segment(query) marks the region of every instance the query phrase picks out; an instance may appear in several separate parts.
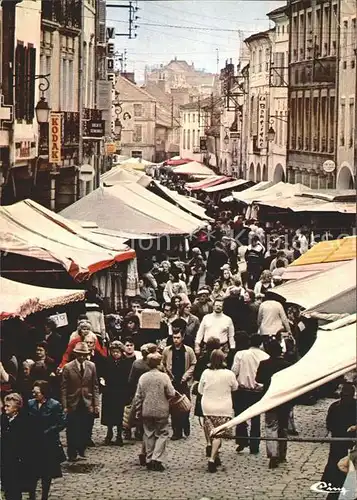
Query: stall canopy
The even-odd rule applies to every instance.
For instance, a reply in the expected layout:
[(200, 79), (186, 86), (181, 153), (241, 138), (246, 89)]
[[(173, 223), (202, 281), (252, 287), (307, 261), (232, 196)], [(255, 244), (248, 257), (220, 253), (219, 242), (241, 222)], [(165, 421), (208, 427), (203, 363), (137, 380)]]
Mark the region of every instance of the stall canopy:
[(55, 307), (66, 305), (73, 302), (83, 301), (85, 298), (85, 290), (72, 290), (49, 288), (35, 286), (14, 281), (0, 277), (0, 284), (2, 296), (0, 310), (0, 320), (8, 319), (12, 317), (18, 317), (23, 319), (30, 314)]
[(152, 182), (152, 178), (144, 173), (130, 168), (126, 169), (120, 165), (113, 168), (101, 176), (101, 182), (105, 185), (112, 185), (118, 182), (129, 181), (136, 182), (145, 187), (147, 187)]
[(274, 200), (278, 199), (289, 198), (296, 194), (311, 190), (307, 187), (299, 183), (295, 184), (291, 184), (282, 182), (279, 182), (266, 189), (247, 193), (247, 190), (240, 193), (240, 201), (241, 201), (249, 205), (253, 203), (268, 200)]
[(134, 158), (130, 158), (130, 159), (123, 162), (119, 165), (123, 168), (128, 168), (136, 170), (143, 171), (148, 167), (152, 165), (153, 165), (153, 163), (149, 161), (142, 159)]
[(218, 185), (211, 186), (203, 188), (203, 191), (207, 193), (213, 193), (226, 190), (232, 190), (235, 188), (250, 184), (251, 182), (252, 181), (241, 179), (236, 179), (236, 180), (225, 182)]
[(270, 387), (262, 399), (226, 424), (216, 428), (216, 432), (224, 429), (233, 427), (282, 404), (292, 400), (356, 368), (356, 313), (343, 319), (321, 327), (318, 331), (316, 341), (308, 353), (295, 364), (273, 375)]
[(154, 182), (160, 192), (161, 191), (165, 197), (185, 211), (189, 213), (199, 219), (207, 221), (212, 221), (212, 219), (205, 214), (205, 209), (201, 207), (192, 201), (187, 197), (180, 194), (175, 191), (169, 189), (161, 184), (157, 181)]
[(209, 187), (218, 185), (222, 183), (225, 183), (231, 180), (231, 178), (226, 176), (218, 175), (214, 175), (205, 179), (195, 182), (186, 183), (185, 188), (191, 191), (203, 190), (204, 189)]
[[(258, 191), (263, 191), (267, 189), (272, 186), (273, 186), (273, 182), (271, 181), (262, 181), (257, 184), (251, 187), (250, 187), (242, 192), (233, 192), (232, 195), (234, 200), (240, 202), (244, 202), (245, 197), (250, 195)], [(225, 199), (221, 200), (225, 202)]]
[(208, 167), (200, 163), (195, 161), (190, 161), (192, 162), (186, 163), (184, 164), (173, 168), (173, 172), (176, 174), (185, 175), (200, 176), (204, 176), (209, 177), (207, 176), (215, 175), (214, 171), (212, 170)]
[(177, 207), (149, 191), (139, 184), (131, 182), (122, 182), (109, 187), (101, 187), (62, 211), (62, 215), (71, 219), (95, 222), (100, 228), (122, 231), (138, 234), (143, 233), (157, 235), (184, 235), (191, 234), (205, 225), (205, 223), (184, 212)]
[(335, 240), (323, 241), (315, 245), (286, 268), (283, 275), (283, 280), (293, 280), (315, 274), (319, 272), (329, 270), (345, 261), (356, 259), (357, 255), (357, 237), (353, 236)]
[(88, 231), (74, 224), (68, 225), (60, 220), (58, 215), (46, 210), (30, 200), (26, 200), (10, 206), (0, 207), (0, 249), (4, 252), (14, 253), (62, 265), (73, 278), (79, 281), (86, 279), (93, 273), (111, 266), (116, 262), (127, 260), (135, 257), (135, 251), (129, 248), (121, 239), (117, 240), (116, 248), (113, 248), (113, 243), (107, 244), (104, 238), (97, 237)]
[(356, 312), (356, 258), (333, 268), (277, 287), (273, 289), (274, 293), (284, 298), (287, 302), (296, 304), (308, 310), (312, 310), (323, 313), (350, 314)]
[(323, 241), (315, 245), (292, 263), (289, 267), (291, 267), (322, 263), (328, 263), (351, 260), (357, 257), (357, 236), (351, 236), (335, 240)]
[(163, 165), (167, 166), (175, 167), (180, 166), (194, 161), (190, 159), (178, 158), (174, 157), (169, 160), (165, 161)]

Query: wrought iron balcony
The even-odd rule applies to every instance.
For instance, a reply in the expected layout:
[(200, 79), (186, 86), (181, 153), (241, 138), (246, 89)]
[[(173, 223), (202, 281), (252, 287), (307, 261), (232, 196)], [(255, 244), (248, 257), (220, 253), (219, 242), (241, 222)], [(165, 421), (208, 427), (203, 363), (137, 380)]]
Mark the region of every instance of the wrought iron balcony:
[(81, 29), (81, 0), (42, 0), (42, 20), (57, 23), (66, 28), (72, 28)]

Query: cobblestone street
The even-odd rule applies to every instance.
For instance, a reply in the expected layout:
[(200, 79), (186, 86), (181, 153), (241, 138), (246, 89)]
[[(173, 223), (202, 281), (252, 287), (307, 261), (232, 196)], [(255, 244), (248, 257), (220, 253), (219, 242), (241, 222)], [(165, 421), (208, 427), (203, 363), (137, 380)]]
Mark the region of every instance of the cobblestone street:
[[(312, 443), (289, 443), (288, 448), (288, 463), (280, 466), (275, 470), (269, 470), (265, 450), (265, 443), (261, 444), (261, 454), (254, 456), (245, 451), (238, 455), (235, 451), (235, 441), (224, 441), (221, 455), (223, 466), (216, 474), (209, 474), (206, 469), (205, 444), (202, 430), (196, 418), (192, 418), (192, 430), (190, 438), (175, 442), (169, 442), (167, 468), (166, 472), (148, 472), (138, 465), (139, 443), (127, 443), (123, 448), (103, 446), (105, 428), (96, 423), (94, 438), (97, 446), (87, 451), (88, 459), (71, 465), (63, 463), (64, 477), (54, 482), (51, 492), (51, 500), (150, 500), (197, 500), (201, 499), (220, 500), (277, 500), (284, 499), (291, 500), (324, 499), (325, 495), (311, 492), (309, 487), (320, 479), (328, 454), (328, 445)], [(301, 436), (326, 436), (325, 419), (327, 409), (332, 400), (321, 400), (313, 407), (301, 406), (295, 407), (295, 421)]]

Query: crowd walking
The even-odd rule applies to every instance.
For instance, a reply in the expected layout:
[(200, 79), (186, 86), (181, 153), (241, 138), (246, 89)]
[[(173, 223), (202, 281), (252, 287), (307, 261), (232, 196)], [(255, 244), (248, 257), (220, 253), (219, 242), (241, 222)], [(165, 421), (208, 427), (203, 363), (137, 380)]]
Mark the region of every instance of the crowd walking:
[[(19, 500), (23, 491), (29, 491), (31, 500), (36, 497), (36, 484), (41, 481), (42, 500), (48, 499), (52, 480), (61, 476), (61, 464), (66, 460), (73, 462), (86, 458), (88, 448), (102, 445), (123, 447), (128, 440), (142, 441), (138, 462), (149, 471), (165, 472), (168, 449), (176, 445), (167, 443), (190, 438), (190, 409), (194, 402), (193, 414), (202, 421), (208, 472), (215, 474), (222, 464), (223, 440), (235, 438), (229, 430), (214, 436), (213, 430), (259, 401), (268, 390), (273, 375), (294, 363), (307, 352), (306, 327), (314, 335), (313, 321), (301, 317), (299, 308), (285, 303), (273, 290), (282, 280), (281, 270), (306, 250), (305, 240), (297, 233), (291, 240), (292, 251), (284, 248), (279, 233), (271, 232), (270, 239), (257, 221), (246, 221), (249, 237), (245, 253), (240, 255), (236, 241), (217, 222), (214, 242), (194, 243), (185, 261), (164, 256), (160, 263), (156, 257), (140, 278), (140, 295), (132, 298), (127, 308), (116, 312), (116, 326), (102, 311), (102, 298), (93, 286), (88, 292), (85, 309), (78, 317), (77, 327), (66, 340), (51, 319), (46, 319), (34, 342), (21, 357), (9, 344), (4, 346), (0, 368), (2, 402), (2, 486), (6, 500)], [(294, 426), (293, 401), (267, 411), (265, 419), (266, 450), (269, 468), (274, 469), (287, 460), (287, 442), (275, 440), (299, 433)], [(333, 436), (345, 436), (356, 423), (354, 386), (344, 384), (340, 400), (330, 408), (326, 426)], [(247, 447), (252, 455), (260, 453), (261, 416), (257, 416), (237, 426), (235, 436), (238, 455)], [(323, 480), (341, 482), (336, 463), (347, 454), (349, 443), (332, 445)], [(98, 417), (107, 432), (103, 443), (94, 443), (92, 433), (94, 422)], [(143, 319), (148, 310), (158, 319), (155, 327), (148, 327)], [(65, 456), (59, 433), (65, 429), (67, 439)]]

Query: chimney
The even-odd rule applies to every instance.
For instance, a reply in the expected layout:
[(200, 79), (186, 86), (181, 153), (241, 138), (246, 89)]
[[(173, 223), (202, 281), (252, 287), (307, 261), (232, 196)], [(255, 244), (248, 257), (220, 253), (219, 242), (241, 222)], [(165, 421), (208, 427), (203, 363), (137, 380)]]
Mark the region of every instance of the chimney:
[(166, 83), (165, 79), (159, 79), (157, 82), (157, 84), (158, 88), (160, 88), (164, 93), (165, 91), (165, 83)]
[(120, 75), (124, 78), (125, 78), (129, 81), (134, 84), (136, 84), (135, 79), (135, 73), (133, 72), (122, 72)]

